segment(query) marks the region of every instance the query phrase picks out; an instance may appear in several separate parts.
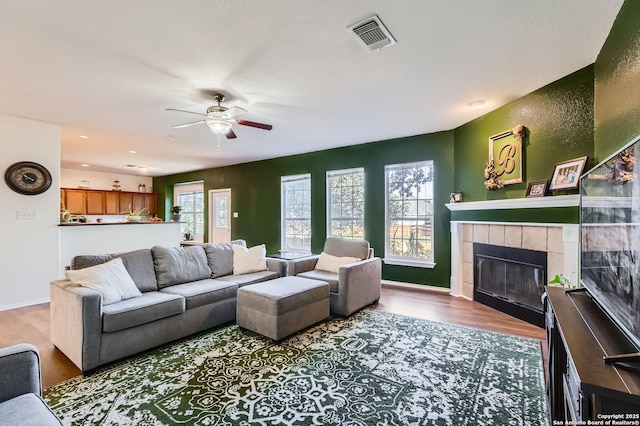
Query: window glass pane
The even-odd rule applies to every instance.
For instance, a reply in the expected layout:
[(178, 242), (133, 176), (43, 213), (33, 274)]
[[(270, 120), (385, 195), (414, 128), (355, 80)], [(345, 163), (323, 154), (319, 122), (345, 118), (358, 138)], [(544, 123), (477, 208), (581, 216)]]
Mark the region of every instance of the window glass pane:
[(360, 168), (356, 169), (340, 170), (327, 172), (327, 232), (328, 236), (341, 238), (364, 238), (364, 169)]
[(385, 166), (386, 190), (386, 217), (387, 222), (385, 256), (393, 259), (424, 263), (433, 263), (433, 237), (432, 233), (433, 215), (433, 161), (425, 161), (424, 162)]
[(281, 179), (282, 203), (282, 250), (286, 250), (307, 252), (311, 252), (311, 229), (310, 225), (311, 215), (311, 175), (298, 176), (282, 177)]
[(191, 234), (197, 236), (204, 236), (204, 223), (205, 219), (204, 208), (204, 191), (186, 191), (177, 193), (177, 205), (182, 206), (181, 217), (181, 234), (184, 234), (189, 224), (191, 225)]

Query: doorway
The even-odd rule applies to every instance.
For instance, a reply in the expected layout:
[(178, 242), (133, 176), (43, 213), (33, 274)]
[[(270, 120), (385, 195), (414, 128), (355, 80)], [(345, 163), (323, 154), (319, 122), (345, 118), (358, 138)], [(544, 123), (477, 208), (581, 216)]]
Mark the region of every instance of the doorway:
[(209, 242), (213, 243), (231, 241), (231, 188), (226, 189), (209, 190)]

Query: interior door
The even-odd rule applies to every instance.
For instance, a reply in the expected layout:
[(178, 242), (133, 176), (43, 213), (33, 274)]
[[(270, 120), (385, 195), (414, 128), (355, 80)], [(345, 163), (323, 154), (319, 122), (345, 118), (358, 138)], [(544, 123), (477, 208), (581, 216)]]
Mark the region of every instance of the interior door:
[(231, 189), (220, 189), (218, 190), (209, 190), (209, 237), (208, 241), (213, 243), (231, 241)]

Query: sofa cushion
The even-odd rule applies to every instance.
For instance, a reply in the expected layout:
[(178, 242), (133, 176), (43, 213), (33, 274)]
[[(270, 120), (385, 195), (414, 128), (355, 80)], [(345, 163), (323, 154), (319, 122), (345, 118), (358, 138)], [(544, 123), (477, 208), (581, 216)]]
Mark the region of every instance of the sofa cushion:
[(153, 255), (155, 268), (158, 285), (160, 289), (173, 285), (205, 279), (210, 277), (211, 271), (207, 263), (207, 256), (202, 246), (198, 245), (194, 246), (181, 247), (161, 246), (155, 246), (151, 248)]
[(142, 292), (158, 290), (156, 277), (151, 249), (142, 249), (129, 252), (115, 254), (95, 255), (80, 255), (72, 258), (70, 267), (74, 270), (80, 269), (104, 263), (115, 258), (121, 258), (126, 269), (138, 288)]
[(245, 240), (232, 240), (234, 241), (219, 243), (207, 243), (203, 245), (207, 258), (208, 265), (211, 270), (211, 278), (215, 278), (227, 275), (231, 275), (233, 272), (233, 250), (232, 245), (236, 245), (242, 247), (246, 247), (246, 243)]
[(322, 252), (316, 264), (315, 269), (318, 270), (329, 272), (336, 274), (339, 273), (339, 268), (344, 265), (360, 261), (363, 259), (347, 256), (335, 256)]
[(61, 426), (60, 422), (43, 400), (38, 395), (31, 393), (18, 396), (0, 404), (0, 423), (6, 425), (24, 425), (43, 426), (54, 425)]
[(171, 286), (163, 289), (159, 292), (180, 296), (186, 299), (186, 309), (190, 309), (228, 299), (235, 299), (238, 288), (236, 283), (211, 279), (205, 279), (203, 280)]
[(107, 305), (118, 302), (124, 299), (128, 299), (141, 296), (142, 293), (138, 289), (124, 266), (122, 259), (116, 258), (105, 263), (78, 270), (72, 270), (66, 271), (66, 278), (74, 283), (91, 289), (101, 294), (102, 298), (102, 304)]
[(246, 285), (253, 284), (270, 280), (277, 278), (281, 275), (277, 272), (271, 271), (261, 271), (252, 273), (239, 275), (229, 275), (217, 278), (216, 280), (223, 281), (233, 282), (237, 284), (241, 287)]
[(185, 311), (185, 299), (180, 296), (158, 292), (146, 292), (140, 297), (133, 299), (124, 300), (120, 302), (103, 307), (103, 322), (102, 327), (104, 332), (113, 332), (151, 322), (174, 315), (180, 314)]
[(369, 256), (369, 250), (370, 246), (368, 241), (360, 239), (358, 240), (343, 239), (330, 237), (326, 239), (323, 251), (334, 256), (348, 256), (366, 260)]
[(269, 270), (266, 263), (266, 248), (264, 244), (256, 246), (247, 249), (246, 247), (233, 246), (233, 274), (238, 275)]
[(330, 291), (332, 293), (338, 293), (338, 287), (339, 275), (337, 274), (324, 271), (316, 270), (311, 270), (311, 271), (300, 273), (297, 276), (305, 278), (318, 280), (323, 281), (329, 283)]

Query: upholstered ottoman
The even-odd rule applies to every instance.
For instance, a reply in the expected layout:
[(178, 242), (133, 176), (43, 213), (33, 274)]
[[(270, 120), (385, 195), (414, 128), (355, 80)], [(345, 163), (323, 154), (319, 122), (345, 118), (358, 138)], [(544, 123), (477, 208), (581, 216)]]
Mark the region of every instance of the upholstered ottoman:
[(237, 306), (236, 321), (238, 326), (268, 337), (274, 340), (278, 340), (327, 318), (330, 314), (329, 286), (326, 282), (298, 277), (289, 276), (238, 288), (237, 295)]

